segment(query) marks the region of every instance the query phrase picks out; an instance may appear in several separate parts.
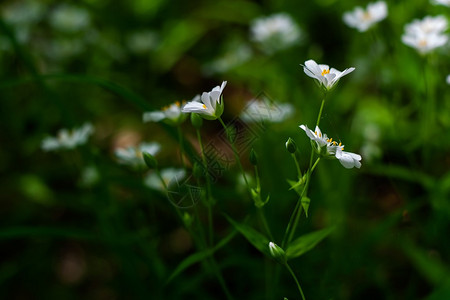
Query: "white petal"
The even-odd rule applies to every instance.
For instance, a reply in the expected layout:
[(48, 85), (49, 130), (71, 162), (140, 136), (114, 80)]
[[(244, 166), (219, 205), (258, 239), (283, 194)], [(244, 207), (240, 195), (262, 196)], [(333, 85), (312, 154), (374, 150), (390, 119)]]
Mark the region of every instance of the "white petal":
[(166, 118), (164, 112), (160, 111), (155, 111), (153, 112), (145, 112), (143, 115), (143, 122), (158, 122)]

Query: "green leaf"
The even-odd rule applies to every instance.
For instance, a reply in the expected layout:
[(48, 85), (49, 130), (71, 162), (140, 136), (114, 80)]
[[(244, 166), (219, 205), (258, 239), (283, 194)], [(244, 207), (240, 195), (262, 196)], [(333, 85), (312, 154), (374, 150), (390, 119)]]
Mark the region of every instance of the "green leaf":
[(235, 221), (231, 218), (226, 215), (225, 216), (227, 219), (234, 227), (237, 230), (256, 248), (263, 253), (271, 257), (270, 253), (269, 248), (269, 239), (257, 231), (250, 227), (244, 224), (241, 224)]
[(176, 268), (169, 277), (166, 282), (166, 284), (168, 283), (186, 269), (194, 264), (198, 263), (212, 255), (215, 252), (224, 246), (235, 236), (237, 232), (235, 231), (234, 231), (220, 241), (214, 248), (205, 250), (204, 251), (195, 253), (191, 255), (182, 261)]
[(286, 251), (287, 258), (290, 259), (298, 257), (307, 252), (313, 248), (322, 240), (330, 234), (335, 228), (334, 226), (320, 230), (310, 233), (301, 236), (292, 242), (289, 246)]

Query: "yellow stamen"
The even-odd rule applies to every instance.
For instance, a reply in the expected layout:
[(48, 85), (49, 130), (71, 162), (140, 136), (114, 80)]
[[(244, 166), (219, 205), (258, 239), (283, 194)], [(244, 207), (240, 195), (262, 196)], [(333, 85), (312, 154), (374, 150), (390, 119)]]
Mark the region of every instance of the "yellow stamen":
[(329, 140), (330, 144), (332, 142), (332, 138), (330, 138)]
[(421, 47), (425, 47), (427, 45), (427, 41), (426, 40), (422, 40), (419, 42), (419, 46)]
[(207, 109), (206, 105), (204, 104), (201, 106), (205, 109)]
[(329, 74), (330, 72), (328, 68), (328, 70), (326, 69), (322, 71), (321, 75), (324, 76), (325, 74)]
[(175, 104), (177, 107), (180, 107), (181, 103), (180, 105), (180, 101), (176, 101)]
[(343, 144), (340, 142), (339, 145), (340, 146)]

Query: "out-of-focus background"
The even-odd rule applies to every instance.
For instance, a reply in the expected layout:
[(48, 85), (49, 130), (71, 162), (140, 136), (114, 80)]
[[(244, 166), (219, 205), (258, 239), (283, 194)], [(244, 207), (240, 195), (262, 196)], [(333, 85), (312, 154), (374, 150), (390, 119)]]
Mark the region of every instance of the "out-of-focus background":
[[(296, 171), (284, 143), (292, 136), (300, 150), (302, 169), (307, 169), (311, 143), (298, 125), (314, 126), (323, 94), (312, 79), (306, 76), (301, 65), (310, 58), (340, 70), (353, 66), (357, 70), (341, 79), (334, 90), (328, 94), (320, 129), (346, 145), (346, 150), (362, 154), (362, 168), (346, 170), (336, 161), (322, 161), (313, 175), (309, 193), (311, 200), (308, 218), (301, 218), (299, 235), (334, 225), (337, 229), (311, 251), (291, 262), (308, 299), (450, 299), (450, 85), (445, 82), (450, 70), (449, 43), (425, 55), (403, 43), (404, 25), (428, 15), (450, 17), (450, 7), (423, 0), (387, 2), (388, 16), (363, 33), (343, 22), (343, 14), (369, 2), (326, 0), (304, 1), (234, 1), (90, 0), (74, 1), (4, 0), (0, 4), (0, 299), (226, 299), (217, 281), (199, 262), (170, 278), (182, 260), (198, 250), (164, 192), (149, 183), (147, 172), (122, 165), (114, 154), (118, 147), (138, 146), (142, 142), (157, 142), (162, 146), (156, 157), (161, 168), (182, 167), (176, 129), (161, 123), (142, 123), (142, 114), (179, 101), (187, 101), (226, 80), (224, 121), (231, 122), (254, 99), (271, 99), (276, 107), (289, 105), (289, 113), (278, 122), (265, 122), (253, 128), (253, 139), (239, 152), (249, 175), (253, 169), (247, 159), (251, 146), (257, 151), (263, 192), (272, 196), (264, 208), (275, 237), (280, 242), (297, 198), (285, 179), (295, 179)], [(253, 247), (239, 234), (214, 254), (234, 299), (298, 299), (298, 292), (291, 277)], [(216, 242), (233, 230), (222, 213), (242, 222), (256, 210), (237, 177), (238, 168), (231, 163), (216, 179), (213, 186)], [(42, 139), (56, 135), (61, 128), (75, 128), (90, 122), (95, 130), (87, 143), (71, 150), (45, 151), (41, 148)], [(218, 121), (204, 121), (202, 136), (206, 144), (222, 132)], [(188, 119), (181, 127), (186, 143), (198, 150), (195, 132)], [(183, 208), (184, 218), (195, 218), (193, 207)], [(279, 282), (267, 280), (272, 272), (280, 272)], [(272, 30), (281, 30), (284, 34), (266, 39)], [(261, 22), (272, 16), (272, 25)]]

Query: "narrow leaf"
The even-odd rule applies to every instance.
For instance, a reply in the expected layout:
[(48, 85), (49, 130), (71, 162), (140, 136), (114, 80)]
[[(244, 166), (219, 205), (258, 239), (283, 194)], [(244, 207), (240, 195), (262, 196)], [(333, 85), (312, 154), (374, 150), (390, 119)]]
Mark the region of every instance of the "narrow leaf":
[(263, 235), (257, 231), (250, 227), (244, 224), (241, 224), (235, 221), (231, 218), (225, 215), (227, 219), (234, 227), (237, 230), (256, 248), (263, 253), (269, 256), (270, 256), (269, 247), (269, 240)]
[(286, 251), (287, 258), (290, 259), (300, 256), (310, 250), (314, 248), (317, 244), (331, 233), (335, 228), (335, 227), (328, 228), (309, 233), (299, 237), (290, 244)]

